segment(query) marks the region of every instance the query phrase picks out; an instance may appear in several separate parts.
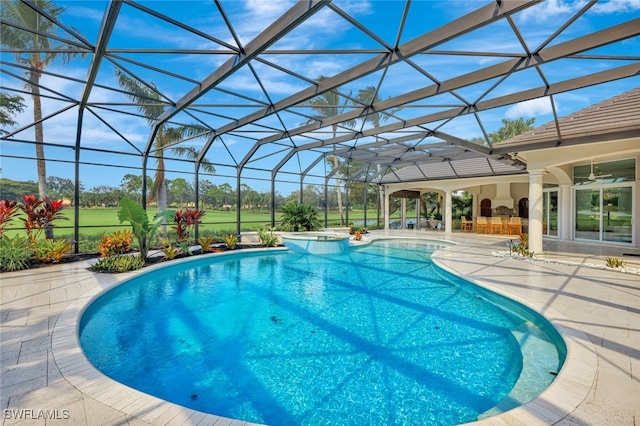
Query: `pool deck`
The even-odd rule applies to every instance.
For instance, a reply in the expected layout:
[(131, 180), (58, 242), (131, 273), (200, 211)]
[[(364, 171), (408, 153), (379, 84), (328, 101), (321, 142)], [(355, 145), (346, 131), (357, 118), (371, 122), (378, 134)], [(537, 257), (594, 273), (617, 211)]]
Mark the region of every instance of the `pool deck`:
[[(606, 256), (624, 258), (630, 268), (640, 269), (640, 256), (623, 256), (627, 253), (640, 255), (640, 250), (547, 240), (541, 259), (562, 260), (565, 264), (521, 260), (496, 256), (495, 252), (506, 250), (507, 237), (455, 233), (448, 235), (434, 231), (378, 231), (367, 235), (365, 239), (392, 236), (444, 239), (458, 244), (439, 251), (433, 256), (436, 263), (481, 285), (519, 301), (541, 313), (559, 329), (568, 345), (568, 359), (554, 383), (534, 401), (503, 414), (474, 423), (478, 425), (639, 425), (640, 419), (640, 275), (583, 267), (581, 263), (604, 265)], [(86, 261), (0, 275), (0, 323), (1, 359), (0, 398), (4, 425), (34, 425), (57, 424), (82, 425), (244, 425), (248, 423), (205, 414), (169, 403), (124, 386), (104, 376), (87, 361), (78, 345), (77, 330), (79, 314), (94, 297), (136, 273), (112, 275), (88, 272)]]

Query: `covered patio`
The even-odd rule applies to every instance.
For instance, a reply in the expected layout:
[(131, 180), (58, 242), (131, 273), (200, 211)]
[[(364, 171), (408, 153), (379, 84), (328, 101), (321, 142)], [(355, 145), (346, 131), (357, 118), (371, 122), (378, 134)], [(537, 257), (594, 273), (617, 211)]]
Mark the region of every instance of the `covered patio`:
[[(409, 194), (414, 198), (419, 198), (421, 191), (437, 190), (444, 195), (444, 215), (443, 228), (445, 233), (453, 233), (452, 193), (462, 190), (472, 193), (472, 231), (493, 234), (510, 234), (508, 223), (511, 217), (521, 218), (523, 232), (528, 233), (531, 251), (542, 254), (544, 237), (566, 241), (580, 240), (626, 245), (637, 248), (640, 240), (640, 224), (633, 212), (638, 211), (638, 200), (633, 194), (640, 175), (637, 166), (640, 154), (640, 87), (524, 133), (501, 143), (495, 150), (508, 153), (527, 162), (527, 174), (519, 174), (506, 177), (453, 177), (451, 171), (444, 171), (437, 177), (431, 168), (429, 179), (424, 179), (423, 166), (410, 166), (384, 178), (386, 194)], [(597, 205), (585, 205), (581, 197), (585, 187), (589, 194), (597, 192)], [(497, 229), (493, 229), (490, 220), (479, 229), (477, 219), (486, 218), (499, 218)], [(596, 216), (588, 225), (584, 215)], [(384, 198), (388, 218), (389, 195)], [(490, 167), (490, 162), (480, 163), (477, 167)], [(627, 195), (623, 198), (617, 195), (621, 191)], [(384, 229), (390, 229), (388, 219)], [(456, 162), (451, 163), (455, 174)], [(459, 164), (461, 169), (469, 164)]]

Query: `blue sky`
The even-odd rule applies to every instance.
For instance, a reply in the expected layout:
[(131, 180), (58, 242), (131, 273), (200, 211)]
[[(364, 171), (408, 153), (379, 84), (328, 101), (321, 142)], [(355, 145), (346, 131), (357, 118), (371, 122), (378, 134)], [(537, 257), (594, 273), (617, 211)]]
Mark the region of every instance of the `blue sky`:
[[(377, 53), (357, 53), (293, 54), (287, 50), (381, 49), (380, 41), (393, 46), (398, 36), (405, 1), (361, 1), (343, 0), (332, 3), (374, 33), (378, 40), (365, 34), (331, 9), (326, 7), (272, 46), (270, 50), (279, 52), (260, 56), (277, 67), (262, 63), (253, 63), (259, 80), (247, 66), (196, 102), (216, 116), (195, 111), (190, 117), (182, 113), (174, 117), (177, 123), (190, 123), (199, 118), (215, 129), (308, 87), (310, 82), (320, 75), (332, 76), (354, 66)], [(209, 35), (210, 39), (197, 35), (124, 4), (109, 44), (109, 49), (185, 49), (181, 54), (118, 52), (115, 61), (142, 78), (153, 82), (167, 99), (175, 102), (231, 57), (226, 45), (236, 46), (236, 41), (212, 1), (155, 1), (139, 3)], [(86, 112), (82, 140), (83, 147), (131, 152), (144, 148), (149, 132), (146, 120), (120, 112), (137, 112), (133, 106), (116, 105), (130, 102), (122, 93), (97, 86), (91, 92), (92, 109), (99, 117)], [(513, 20), (530, 50), (536, 48), (587, 2), (552, 0), (529, 8), (515, 15)], [(413, 1), (399, 40), (402, 44), (476, 9), (488, 1)], [(294, 3), (289, 1), (222, 1), (222, 5), (240, 43), (248, 43)], [(551, 41), (554, 45), (640, 16), (640, 0), (612, 0), (598, 3)], [(521, 53), (524, 49), (507, 21), (503, 20), (438, 46), (437, 50), (503, 53)], [(341, 93), (354, 95), (363, 87), (380, 85), (380, 95), (384, 100), (433, 83), (428, 77), (403, 62), (383, 72), (376, 72), (339, 88)], [(472, 56), (428, 54), (413, 56), (415, 64), (437, 79), (442, 81), (503, 61), (504, 57), (477, 55)], [(216, 166), (219, 175), (235, 175), (235, 170), (222, 165), (242, 160), (253, 142), (247, 137), (262, 138), (272, 134), (266, 128), (256, 126), (244, 128), (245, 132), (227, 135), (213, 144), (207, 156)], [(560, 117), (640, 85), (640, 77), (634, 77), (555, 96), (555, 106)], [(62, 146), (46, 148), (47, 159), (73, 160), (77, 109), (72, 108), (45, 121), (45, 140)], [(501, 96), (543, 84), (540, 75), (532, 69), (504, 81), (492, 80), (459, 89), (456, 94), (471, 102)], [(546, 97), (479, 113), (487, 133), (498, 129), (503, 118), (535, 117), (537, 126), (553, 119), (550, 98)], [(107, 3), (99, 1), (59, 1), (68, 8), (63, 15), (63, 22), (76, 29), (94, 45)], [(618, 60), (563, 59), (540, 66), (545, 76), (551, 83), (630, 63)], [(248, 166), (261, 167), (263, 171), (247, 169), (243, 175), (249, 185), (267, 191), (270, 172), (291, 142), (285, 140), (282, 145), (269, 145), (260, 149)], [(461, 102), (449, 93), (414, 102), (393, 115), (386, 124), (409, 119)], [(81, 179), (86, 188), (104, 184), (117, 186), (125, 173), (140, 174), (136, 169), (81, 166)], [(2, 177), (19, 180), (36, 180), (35, 162), (4, 157), (2, 161)], [(310, 109), (301, 107), (262, 119), (259, 124), (277, 129), (298, 127), (307, 120), (297, 113), (310, 114)], [(479, 136), (483, 133), (475, 117), (467, 115), (443, 125), (442, 130), (463, 138)], [(86, 78), (91, 56), (64, 64), (57, 62), (50, 65), (47, 71), (81, 80)], [(44, 76), (42, 85), (79, 100), (83, 84), (54, 76)], [(138, 168), (141, 160), (134, 156), (82, 152), (82, 162), (105, 162)], [(636, 37), (589, 53), (613, 55), (640, 55), (640, 39)], [(299, 173), (317, 157), (318, 152), (303, 152), (283, 166), (282, 172)], [(95, 83), (109, 87), (118, 87), (113, 64), (104, 60)], [(33, 146), (2, 141), (2, 154), (32, 156)], [(48, 175), (73, 178), (73, 164), (48, 162)], [(56, 113), (70, 104), (64, 100), (43, 99), (44, 115)], [(22, 89), (23, 83), (2, 72), (2, 90)], [(187, 79), (167, 76), (129, 61), (137, 61), (181, 75)], [(191, 164), (167, 160), (167, 170), (192, 171)], [(18, 116), (19, 127), (33, 121), (29, 100), (27, 110)], [(235, 186), (235, 179), (218, 176), (207, 178), (217, 184), (228, 182)], [(28, 129), (15, 135), (17, 139), (33, 140), (33, 129)], [(308, 143), (310, 139), (301, 135), (291, 139), (297, 144)], [(297, 189), (297, 185), (282, 185), (277, 189), (284, 192)], [(281, 71), (278, 67), (293, 71), (305, 79), (296, 78)], [(188, 175), (169, 172), (167, 178), (184, 177), (192, 180)], [(315, 134), (329, 138), (330, 129), (321, 129)], [(199, 148), (205, 143), (201, 139), (186, 143)], [(325, 167), (321, 162), (313, 172), (324, 175)], [(2, 61), (13, 62), (11, 54), (2, 53)], [(322, 183), (323, 179), (309, 178), (305, 183)], [(186, 51), (208, 49), (209, 55)], [(371, 124), (357, 123), (357, 128), (366, 129)], [(298, 180), (282, 173), (279, 178)], [(117, 129), (119, 136), (101, 120)]]

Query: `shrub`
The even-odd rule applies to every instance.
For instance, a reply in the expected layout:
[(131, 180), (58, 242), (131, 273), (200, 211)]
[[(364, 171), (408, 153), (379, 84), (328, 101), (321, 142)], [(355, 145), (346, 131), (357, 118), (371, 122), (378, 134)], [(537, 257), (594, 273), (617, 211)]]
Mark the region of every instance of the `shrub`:
[(120, 208), (118, 211), (118, 218), (120, 223), (129, 222), (132, 228), (132, 231), (137, 241), (142, 259), (146, 259), (151, 242), (156, 235), (158, 230), (163, 223), (163, 220), (170, 220), (175, 214), (173, 211), (167, 210), (157, 213), (154, 217), (155, 223), (150, 222), (146, 212), (136, 201), (126, 196), (120, 200)]
[(33, 194), (25, 195), (19, 198), (20, 204), (18, 207), (25, 213), (27, 217), (24, 221), (24, 225), (28, 236), (31, 241), (36, 241), (41, 231), (52, 227), (53, 221), (58, 219), (67, 220), (62, 214), (62, 210), (66, 208), (63, 203), (63, 200), (53, 200), (48, 197), (44, 197), (41, 201)]
[(102, 257), (105, 257), (117, 254), (122, 254), (126, 253), (130, 250), (133, 239), (133, 233), (129, 230), (125, 230), (121, 231), (117, 231), (111, 234), (108, 234), (101, 237), (100, 245), (98, 249)]
[(178, 242), (184, 242), (188, 240), (191, 229), (197, 224), (201, 223), (201, 219), (204, 215), (206, 211), (194, 209), (188, 209), (184, 210), (177, 210), (173, 216), (173, 221), (175, 224), (172, 228), (176, 231)]
[(33, 255), (36, 260), (41, 262), (54, 263), (60, 262), (65, 254), (72, 250), (73, 244), (71, 241), (63, 239), (54, 240), (50, 239), (45, 239), (36, 243), (33, 248)]
[(613, 257), (607, 257), (606, 260), (606, 266), (610, 268), (621, 268), (625, 266), (625, 262), (621, 259)]
[(12, 218), (14, 216), (18, 213), (18, 207), (16, 201), (4, 200), (0, 200), (0, 238), (2, 238), (4, 231), (5, 224), (9, 222)]
[(316, 209), (310, 205), (293, 201), (291, 201), (281, 207), (282, 216), (281, 219), (283, 227), (288, 228), (295, 232), (300, 231), (314, 231), (320, 229), (320, 221)]
[(520, 234), (520, 240), (518, 244), (514, 246), (513, 247), (513, 251), (518, 254), (524, 257), (528, 257), (532, 258), (535, 254), (532, 252), (528, 251), (528, 234), (524, 233)]
[(203, 252), (210, 252), (212, 251), (211, 247), (217, 240), (216, 238), (212, 237), (200, 237), (198, 240), (198, 245), (199, 243), (202, 248)]
[(162, 248), (160, 249), (162, 250), (164, 254), (166, 259), (171, 260), (176, 258), (182, 251), (180, 248), (174, 247), (172, 243), (167, 239), (161, 239)]
[(365, 234), (368, 232), (366, 227), (363, 225), (355, 225), (351, 224), (349, 227), (349, 231), (351, 235), (355, 235), (355, 234), (358, 230), (361, 234)]
[(228, 234), (223, 237), (223, 240), (229, 249), (234, 249), (238, 241), (238, 237), (234, 234)]
[(4, 237), (0, 239), (0, 270), (6, 272), (27, 269), (30, 267), (30, 260), (33, 254), (33, 250), (28, 238), (17, 235), (12, 238)]
[(98, 262), (89, 268), (94, 271), (105, 272), (124, 272), (136, 270), (142, 268), (145, 263), (144, 259), (139, 255), (112, 255), (98, 259)]
[(261, 229), (257, 231), (258, 237), (262, 245), (269, 247), (275, 247), (278, 242), (278, 236), (273, 234), (273, 229)]

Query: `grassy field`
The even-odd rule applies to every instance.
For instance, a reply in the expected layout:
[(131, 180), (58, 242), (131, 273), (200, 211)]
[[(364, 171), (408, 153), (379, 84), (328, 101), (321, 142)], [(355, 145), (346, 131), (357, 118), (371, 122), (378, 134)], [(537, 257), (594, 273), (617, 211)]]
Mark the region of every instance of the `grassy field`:
[[(94, 251), (97, 249), (100, 237), (104, 234), (130, 228), (129, 223), (119, 224), (117, 213), (119, 208), (81, 208), (79, 212), (80, 220), (80, 252)], [(199, 229), (201, 234), (223, 234), (236, 232), (236, 211), (207, 210)], [(270, 226), (271, 217), (270, 213), (255, 213), (244, 210), (241, 214), (242, 231), (253, 231)], [(74, 232), (73, 227), (74, 209), (70, 208), (62, 212), (69, 220), (56, 220), (54, 231), (55, 237), (73, 239)], [(12, 237), (17, 234), (26, 235), (19, 215), (7, 225), (5, 235)], [(362, 221), (365, 213), (361, 210), (351, 210), (349, 214), (349, 222)], [(328, 220), (330, 226), (337, 226), (339, 222), (339, 214), (335, 212), (329, 212)], [(368, 220), (375, 219), (376, 211), (368, 211)], [(320, 220), (324, 224), (324, 211), (319, 211)], [(275, 217), (277, 223), (281, 219), (278, 211)], [(150, 217), (156, 211), (149, 211)]]

